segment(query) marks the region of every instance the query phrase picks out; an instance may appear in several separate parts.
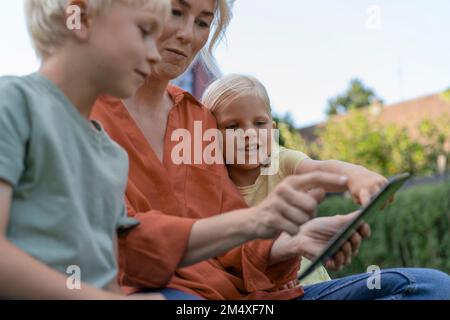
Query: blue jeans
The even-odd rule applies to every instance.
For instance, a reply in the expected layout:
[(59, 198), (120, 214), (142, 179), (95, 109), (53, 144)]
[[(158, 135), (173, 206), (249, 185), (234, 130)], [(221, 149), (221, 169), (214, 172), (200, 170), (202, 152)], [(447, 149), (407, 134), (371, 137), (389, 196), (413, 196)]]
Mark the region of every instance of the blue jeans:
[(161, 290), (155, 291), (157, 292), (163, 295), (164, 295), (167, 300), (204, 300), (200, 297), (196, 296), (183, 292), (182, 291), (170, 288), (166, 288)]
[[(304, 288), (305, 295), (297, 300), (450, 300), (450, 276), (442, 272), (431, 269), (407, 268), (381, 270), (380, 276), (379, 288), (368, 289), (368, 278), (374, 275), (369, 273), (355, 275), (311, 285)], [(169, 300), (202, 300), (202, 298), (182, 292), (182, 291), (167, 288), (162, 290), (157, 291), (165, 296)]]
[[(431, 269), (408, 268), (384, 269), (379, 275), (380, 280), (378, 288), (374, 288), (375, 283), (368, 278), (374, 275), (370, 273), (354, 275), (304, 287), (305, 295), (298, 300), (450, 300), (450, 276), (440, 271)], [(369, 289), (368, 280), (371, 285), (372, 289)]]

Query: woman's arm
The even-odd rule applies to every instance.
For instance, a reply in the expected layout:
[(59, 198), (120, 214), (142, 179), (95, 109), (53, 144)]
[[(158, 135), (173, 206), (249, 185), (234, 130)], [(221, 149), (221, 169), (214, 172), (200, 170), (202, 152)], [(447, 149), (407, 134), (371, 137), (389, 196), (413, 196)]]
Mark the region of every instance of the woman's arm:
[(319, 202), (314, 197), (303, 192), (304, 188), (337, 188), (346, 183), (347, 179), (340, 176), (315, 172), (300, 176), (293, 176), (285, 180), (259, 205), (251, 208), (238, 210), (211, 218), (199, 220), (193, 226), (189, 241), (187, 252), (180, 265), (185, 266), (213, 257), (221, 255), (232, 248), (253, 239), (270, 239), (276, 237), (281, 231), (293, 235), (297, 234), (300, 226), (312, 217)]
[(121, 237), (119, 241), (120, 247), (121, 285), (140, 287), (163, 287), (167, 285), (177, 268), (188, 266), (224, 254), (233, 248), (252, 239), (271, 239), (277, 237), (282, 231), (292, 235), (297, 233), (300, 225), (311, 219), (318, 205), (317, 199), (302, 190), (312, 188), (334, 188), (347, 183), (347, 179), (343, 177), (325, 173), (316, 173), (299, 176), (292, 176), (286, 179), (260, 204), (253, 208), (237, 210), (224, 214), (199, 220), (174, 216), (154, 210), (147, 212), (136, 212), (127, 198), (127, 207), (129, 215), (140, 221), (140, 225)]

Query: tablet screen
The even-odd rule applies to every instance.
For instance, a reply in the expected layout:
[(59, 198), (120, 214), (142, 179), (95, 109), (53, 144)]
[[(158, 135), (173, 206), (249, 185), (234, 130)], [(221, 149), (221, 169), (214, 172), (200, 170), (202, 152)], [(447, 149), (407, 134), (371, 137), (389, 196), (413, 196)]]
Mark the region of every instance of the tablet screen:
[(312, 261), (311, 265), (298, 276), (298, 280), (301, 280), (314, 271), (316, 267), (317, 267), (335, 254), (340, 248), (353, 234), (361, 225), (363, 223), (362, 218), (375, 212), (379, 212), (390, 198), (393, 196), (410, 177), (410, 173), (404, 173), (389, 179), (389, 183), (385, 185), (383, 189), (376, 195), (368, 205), (361, 209), (360, 213), (329, 241), (329, 243), (318, 257)]

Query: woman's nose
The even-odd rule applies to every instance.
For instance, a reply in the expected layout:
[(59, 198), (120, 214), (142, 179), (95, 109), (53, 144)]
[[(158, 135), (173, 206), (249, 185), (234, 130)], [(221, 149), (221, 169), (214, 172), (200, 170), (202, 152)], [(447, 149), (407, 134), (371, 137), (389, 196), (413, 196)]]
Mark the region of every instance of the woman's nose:
[(195, 21), (191, 18), (185, 18), (184, 23), (180, 24), (177, 33), (177, 39), (183, 43), (188, 43), (192, 42), (194, 35), (194, 29)]

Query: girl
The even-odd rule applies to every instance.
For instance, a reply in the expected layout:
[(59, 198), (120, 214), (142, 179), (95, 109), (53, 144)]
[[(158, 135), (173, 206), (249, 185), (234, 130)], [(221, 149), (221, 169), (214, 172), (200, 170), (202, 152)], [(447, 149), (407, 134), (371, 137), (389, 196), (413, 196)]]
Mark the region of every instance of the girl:
[[(221, 130), (223, 138), (224, 154), (234, 154), (233, 159), (227, 159), (227, 168), (230, 176), (249, 206), (255, 206), (265, 199), (282, 180), (289, 175), (302, 174), (318, 170), (344, 175), (349, 177), (347, 186), (355, 200), (359, 203), (364, 204), (370, 200), (370, 195), (375, 193), (386, 182), (385, 178), (360, 166), (334, 160), (324, 161), (313, 160), (301, 152), (280, 147), (276, 148), (277, 144), (272, 142), (274, 137), (271, 133), (276, 126), (271, 117), (270, 99), (264, 86), (255, 77), (235, 74), (231, 74), (220, 79), (211, 84), (204, 94), (203, 102), (216, 117), (219, 130)], [(330, 280), (325, 268), (320, 267), (301, 283), (307, 285)], [(305, 268), (311, 262), (307, 259), (303, 258), (301, 266)], [(267, 159), (270, 159), (270, 164), (274, 172), (267, 172)], [(331, 192), (346, 191), (345, 185), (344, 188), (326, 190)], [(241, 141), (243, 148), (239, 148), (238, 137), (244, 137), (246, 141)], [(257, 138), (251, 143), (252, 131)], [(233, 134), (236, 130), (241, 130), (241, 134)], [(245, 158), (245, 162), (238, 160)]]

